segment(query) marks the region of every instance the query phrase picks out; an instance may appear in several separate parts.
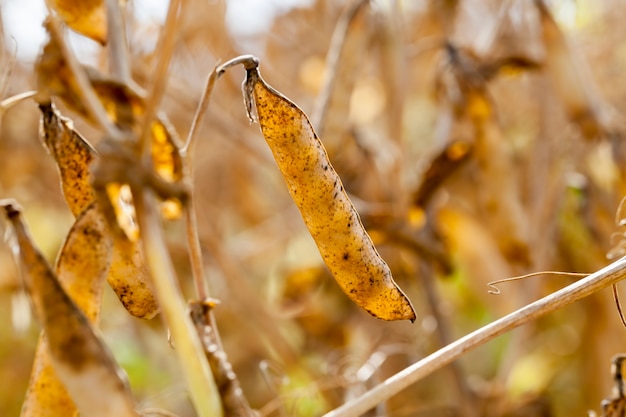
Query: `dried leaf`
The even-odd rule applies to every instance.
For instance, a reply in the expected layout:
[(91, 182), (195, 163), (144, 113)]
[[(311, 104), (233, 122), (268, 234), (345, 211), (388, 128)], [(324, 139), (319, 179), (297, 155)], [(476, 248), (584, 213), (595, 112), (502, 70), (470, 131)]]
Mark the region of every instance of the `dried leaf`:
[(92, 146), (78, 133), (73, 128), (71, 120), (60, 115), (52, 103), (39, 105), (42, 115), (40, 133), (41, 138), (49, 152), (57, 162), (57, 166), (61, 179), (63, 193), (70, 209), (76, 218), (95, 199), (91, 185), (89, 165), (95, 157), (96, 153)]
[(467, 161), (473, 150), (472, 144), (464, 141), (455, 141), (448, 144), (438, 153), (433, 158), (422, 176), (421, 184), (412, 197), (413, 202), (416, 206), (423, 207), (430, 201), (433, 195), (450, 175), (461, 167)]
[(409, 300), (394, 282), (389, 269), (376, 250), (330, 161), (322, 144), (316, 135), (307, 117), (295, 104), (266, 84), (255, 67), (247, 70), (245, 94), (252, 92), (262, 132), (287, 183), (289, 191), (300, 211), (306, 225), (314, 239), (324, 260), (342, 289), (353, 301), (375, 317), (386, 320), (415, 320), (416, 316)]
[[(4, 209), (7, 217), (13, 226), (19, 247), (20, 263), (23, 269), (23, 277), (34, 307), (35, 313), (45, 332), (50, 358), (56, 373), (65, 386), (82, 414), (95, 417), (102, 416), (137, 416), (126, 377), (95, 329), (91, 326), (87, 317), (65, 291), (43, 256), (34, 246), (25, 225), (22, 220), (20, 210), (15, 202), (3, 200), (0, 204)], [(73, 251), (75, 243), (71, 239), (85, 239), (91, 243), (102, 245), (105, 240), (89, 233), (78, 233), (67, 241)], [(77, 266), (69, 261), (72, 255), (68, 255), (68, 265), (61, 273), (93, 273), (93, 270), (81, 271), (72, 267)], [(89, 269), (94, 268), (93, 253), (88, 253), (83, 265)], [(90, 229), (94, 224), (93, 219), (89, 219), (83, 225)], [(81, 255), (85, 255), (84, 246), (82, 251), (78, 249)]]
[(54, 10), (71, 29), (104, 45), (107, 41), (107, 33), (106, 10), (104, 0), (46, 0), (47, 5)]

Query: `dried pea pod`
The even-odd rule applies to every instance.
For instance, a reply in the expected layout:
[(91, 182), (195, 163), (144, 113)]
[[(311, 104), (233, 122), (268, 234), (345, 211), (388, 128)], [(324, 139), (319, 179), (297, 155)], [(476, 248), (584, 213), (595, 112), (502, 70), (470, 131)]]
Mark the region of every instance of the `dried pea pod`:
[[(92, 163), (98, 156), (92, 146), (74, 129), (71, 121), (61, 115), (51, 102), (38, 105), (42, 114), (40, 133), (42, 141), (56, 162), (60, 176), (62, 188), (67, 204), (75, 217), (79, 217), (96, 198), (92, 188), (92, 174), (90, 168)], [(113, 241), (113, 248), (109, 258), (111, 263), (107, 281), (129, 313), (136, 317), (150, 319), (158, 313), (159, 307), (150, 284), (149, 276), (141, 256), (138, 242), (129, 240), (121, 229), (114, 226), (105, 233), (105, 238)]]
[[(64, 247), (65, 261), (58, 269), (70, 282), (68, 286), (79, 298), (75, 301), (70, 297), (59, 281), (57, 276), (32, 241), (26, 225), (22, 218), (21, 209), (13, 200), (0, 200), (0, 207), (13, 227), (16, 243), (19, 249), (17, 259), (37, 318), (45, 334), (48, 354), (55, 372), (80, 411), (82, 415), (96, 417), (138, 417), (126, 375), (117, 363), (95, 327), (90, 322), (86, 313), (95, 316), (98, 307), (89, 299), (88, 292), (97, 291), (93, 284), (76, 281), (76, 277), (88, 272), (96, 279), (105, 275), (107, 269), (103, 262), (104, 255), (111, 247), (102, 236), (105, 226), (103, 221), (95, 210), (88, 210), (75, 226)], [(47, 385), (33, 387), (46, 396)], [(68, 415), (75, 414), (68, 403)], [(77, 302), (89, 311), (83, 312)], [(47, 399), (54, 404), (55, 399)]]
[(275, 90), (262, 79), (254, 58), (244, 64), (247, 72), (244, 84), (244, 94), (249, 114), (254, 102), (261, 130), (287, 183), (290, 194), (298, 207), (305, 223), (316, 243), (323, 259), (341, 288), (351, 300), (375, 317), (385, 320), (415, 320), (416, 316), (410, 301), (393, 280), (389, 267), (380, 256), (365, 229), (356, 210), (347, 195), (340, 179), (330, 162), (326, 150), (314, 131), (306, 114), (291, 101)]

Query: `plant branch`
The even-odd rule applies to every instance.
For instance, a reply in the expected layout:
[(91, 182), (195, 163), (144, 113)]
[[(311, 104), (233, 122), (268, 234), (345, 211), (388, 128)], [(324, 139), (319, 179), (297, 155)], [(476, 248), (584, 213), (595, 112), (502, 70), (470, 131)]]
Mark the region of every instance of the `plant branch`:
[(345, 10), (336, 26), (332, 36), (326, 60), (326, 64), (323, 87), (315, 104), (315, 108), (311, 117), (311, 122), (320, 137), (322, 137), (326, 115), (331, 96), (334, 90), (337, 71), (340, 64), (342, 55), (351, 24), (363, 7), (369, 4), (369, 0), (357, 0)]
[(195, 143), (195, 138), (207, 112), (210, 99), (215, 83), (223, 73), (218, 71), (218, 66), (216, 65), (209, 75), (206, 82), (201, 99), (196, 111), (185, 143), (181, 150), (181, 155), (188, 157), (193, 154), (193, 147)]
[(120, 5), (120, 0), (106, 0), (107, 16), (107, 30), (109, 41), (108, 45), (109, 59), (109, 68), (113, 77), (124, 84), (130, 84), (132, 80), (129, 61), (124, 13)]
[(159, 53), (154, 73), (152, 77), (153, 81), (150, 86), (143, 117), (143, 121), (140, 128), (139, 145), (142, 157), (147, 159), (150, 152), (150, 143), (149, 138), (151, 130), (150, 127), (156, 115), (158, 106), (164, 94), (167, 81), (168, 69), (175, 44), (177, 26), (179, 22), (179, 15), (181, 0), (172, 0), (169, 5), (165, 23), (161, 31), (158, 43), (156, 49)]
[(38, 93), (33, 90), (14, 95), (1, 101), (0, 102), (0, 120), (1, 120), (5, 112), (15, 105), (27, 99), (34, 97)]
[(626, 257), (620, 259), (595, 273), (524, 307), (461, 338), (401, 371), (361, 396), (354, 399), (326, 414), (322, 417), (355, 417), (361, 415), (421, 379), (457, 359), (466, 353), (511, 330), (590, 295), (617, 282), (626, 277)]

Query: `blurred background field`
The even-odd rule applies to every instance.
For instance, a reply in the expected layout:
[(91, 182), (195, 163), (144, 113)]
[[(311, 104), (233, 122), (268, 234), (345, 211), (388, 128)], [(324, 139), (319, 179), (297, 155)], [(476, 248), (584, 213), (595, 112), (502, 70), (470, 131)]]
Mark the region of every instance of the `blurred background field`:
[[(325, 268), (256, 125), (248, 123), (240, 88), (244, 71), (232, 70), (218, 82), (194, 157), (199, 228), (211, 293), (222, 301), (215, 313), (227, 352), (251, 405), (265, 416), (320, 416), (444, 345), (575, 280), (567, 277), (539, 277), (500, 286), (501, 295), (489, 295), (487, 282), (540, 270), (592, 272), (607, 264), (607, 254), (622, 256), (618, 206), (626, 188), (626, 139), (622, 114), (626, 111), (626, 5), (616, 0), (553, 0), (545, 8), (530, 0), (329, 1), (261, 2), (187, 0), (185, 4), (163, 109), (182, 138), (186, 135), (208, 74), (216, 63), (247, 52), (259, 56), (264, 79), (298, 104), (310, 117), (378, 249), (419, 313), (416, 323), (388, 323), (374, 319), (349, 302)], [(495, 340), (408, 389), (371, 414), (378, 416), (583, 416), (611, 394), (610, 360), (614, 354), (626, 351), (626, 333), (608, 289)], [(34, 238), (52, 263), (73, 219), (63, 200), (54, 163), (38, 139), (39, 115), (36, 104), (29, 100), (7, 111), (0, 127), (0, 198), (16, 198), (24, 207)], [(142, 407), (163, 407), (181, 416), (193, 416), (175, 357), (159, 317), (146, 322), (128, 316), (110, 289), (105, 295), (101, 327), (108, 343), (130, 378), (134, 394)], [(0, 244), (0, 416), (17, 416), (26, 389), (39, 328), (29, 317), (29, 308), (8, 246)], [(38, 50), (36, 31), (31, 39), (13, 35), (19, 1), (1, 1), (4, 33), (0, 49), (1, 99), (34, 88), (33, 62)], [(145, 88), (151, 80), (162, 8), (128, 0), (128, 34), (134, 79)], [(193, 297), (182, 222), (165, 224), (169, 247), (187, 297)], [(107, 72), (105, 50), (75, 34), (73, 44), (80, 59)], [(96, 144), (102, 134), (58, 103), (61, 110), (89, 140)], [(44, 15), (31, 14), (37, 28)]]

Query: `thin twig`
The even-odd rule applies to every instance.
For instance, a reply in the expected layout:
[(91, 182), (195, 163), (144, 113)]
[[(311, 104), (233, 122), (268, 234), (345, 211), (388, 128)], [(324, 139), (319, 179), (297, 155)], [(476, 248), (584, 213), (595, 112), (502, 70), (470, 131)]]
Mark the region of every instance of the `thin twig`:
[[(215, 83), (228, 67), (220, 67), (216, 66), (210, 74), (208, 78), (185, 144), (180, 151), (186, 163), (186, 178), (190, 188), (190, 197), (185, 205), (186, 232), (193, 277), (199, 301), (190, 303), (191, 317), (204, 348), (204, 352), (213, 373), (222, 402), (225, 416), (253, 417), (255, 414), (244, 395), (237, 377), (232, 368), (222, 344), (212, 307), (209, 302), (209, 291), (205, 277), (194, 202), (193, 179), (194, 166), (192, 160), (196, 134), (207, 112), (210, 99)], [(234, 65), (231, 60), (227, 64)]]
[(175, 45), (177, 24), (179, 23), (179, 15), (181, 0), (172, 0), (169, 5), (168, 11), (164, 26), (161, 31), (158, 43), (156, 49), (159, 53), (150, 88), (146, 102), (143, 118), (140, 130), (139, 142), (139, 147), (142, 157), (147, 159), (150, 152), (150, 141), (148, 140), (151, 130), (150, 128), (157, 113), (157, 109), (165, 91), (167, 80), (168, 70)]
[(139, 411), (142, 416), (153, 415), (155, 415), (163, 417), (179, 417), (178, 415), (169, 411), (163, 409), (157, 408), (147, 408)]
[(251, 408), (241, 389), (240, 383), (225, 352), (221, 346), (217, 329), (214, 323), (212, 311), (214, 307), (211, 301), (190, 302), (190, 314), (204, 348), (206, 357), (210, 366), (222, 400), (222, 405), (224, 409), (224, 413), (226, 417), (254, 417), (255, 413)]
[(626, 258), (622, 258), (589, 276), (526, 306), (467, 335), (432, 354), (396, 374), (363, 395), (352, 400), (323, 416), (324, 417), (355, 417), (361, 415), (416, 382), (460, 357), (464, 354), (509, 331), (520, 326), (590, 295), (617, 282), (626, 277)]
[[(197, 296), (199, 300), (204, 300), (210, 297), (210, 292), (205, 278), (202, 257), (202, 253), (199, 238), (196, 214), (195, 215), (194, 194), (193, 189), (190, 189), (190, 199), (186, 202), (184, 211), (185, 215), (186, 231), (191, 267)], [(189, 181), (190, 185), (193, 182)]]
[(131, 76), (127, 43), (125, 20), (125, 16), (124, 12), (120, 6), (120, 0), (106, 0), (107, 16), (107, 23), (109, 62), (109, 67), (111, 75), (123, 84), (131, 84)]
[(626, 329), (626, 320), (622, 309), (617, 286), (616, 284), (612, 285), (612, 291), (614, 299), (618, 312), (619, 317), (622, 324)]
[(193, 154), (193, 148), (195, 144), (195, 139), (197, 132), (203, 121), (206, 114), (214, 86), (216, 81), (224, 74), (227, 69), (237, 65), (242, 64), (245, 69), (258, 66), (259, 62), (257, 58), (251, 55), (241, 55), (230, 60), (220, 65), (216, 65), (207, 79), (203, 93), (192, 122), (185, 144), (181, 149), (181, 153), (188, 158)]
[(108, 136), (118, 141), (122, 137), (121, 133), (110, 120), (104, 108), (92, 87), (89, 79), (65, 41), (63, 35), (59, 20), (53, 13), (49, 13), (47, 18), (46, 25), (51, 37), (57, 44), (61, 50), (63, 57), (67, 63), (73, 76), (79, 88), (79, 94), (85, 107), (89, 113), (105, 131)]
[(37, 91), (29, 91), (17, 94), (1, 101), (0, 102), (0, 120), (4, 115), (4, 113), (12, 107), (20, 102), (25, 100), (31, 98), (37, 94)]
[(311, 117), (311, 122), (319, 135), (323, 136), (323, 128), (330, 99), (335, 86), (336, 76), (344, 48), (351, 24), (363, 7), (369, 3), (369, 0), (357, 0), (351, 4), (341, 16), (336, 26), (332, 36), (326, 59), (326, 65), (323, 86), (316, 102), (314, 110)]
[(218, 72), (218, 65), (216, 65), (209, 75), (206, 82), (201, 99), (199, 103), (186, 140), (180, 152), (184, 157), (191, 158), (187, 155), (193, 155), (194, 140), (199, 129), (203, 122), (207, 112), (210, 99), (215, 83), (223, 72)]
[(510, 277), (489, 282), (487, 285), (489, 288), (488, 293), (493, 295), (497, 295), (501, 294), (500, 289), (495, 285), (497, 284), (506, 283), (525, 279), (538, 276), (551, 275), (561, 276), (578, 277), (584, 278), (589, 276), (589, 273), (575, 273), (571, 272), (549, 271), (539, 271), (518, 276)]

